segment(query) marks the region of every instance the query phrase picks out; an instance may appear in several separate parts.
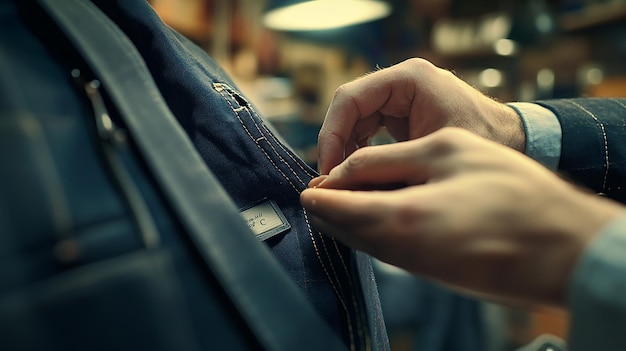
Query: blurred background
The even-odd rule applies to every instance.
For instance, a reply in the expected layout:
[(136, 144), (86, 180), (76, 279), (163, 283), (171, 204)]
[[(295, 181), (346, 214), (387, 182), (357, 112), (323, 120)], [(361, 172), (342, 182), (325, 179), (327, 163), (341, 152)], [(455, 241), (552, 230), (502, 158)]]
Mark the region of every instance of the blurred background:
[[(584, 96), (626, 96), (626, 0), (378, 0), (323, 0), (305, 1), (283, 0), (150, 0), (152, 5), (164, 21), (202, 47), (223, 66), (268, 122), (272, 124), (305, 161), (316, 168), (317, 135), (327, 107), (337, 87), (373, 70), (389, 66), (411, 57), (424, 57), (439, 66), (451, 70), (477, 88), (499, 100), (511, 101)], [(450, 351), (490, 350), (495, 351), (513, 350), (545, 332), (566, 338), (568, 315), (555, 311), (527, 311), (472, 300), (408, 275), (393, 267), (376, 263), (380, 292), (393, 350)], [(331, 5), (323, 8), (306, 7), (299, 12), (296, 3)]]

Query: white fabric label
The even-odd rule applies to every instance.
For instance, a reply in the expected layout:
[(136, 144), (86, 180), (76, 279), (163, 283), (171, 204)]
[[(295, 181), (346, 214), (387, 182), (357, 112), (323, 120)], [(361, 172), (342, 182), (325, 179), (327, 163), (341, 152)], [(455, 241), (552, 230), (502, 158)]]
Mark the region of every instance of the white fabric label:
[(275, 202), (271, 200), (264, 199), (264, 200), (246, 208), (242, 209), (240, 213), (248, 226), (252, 230), (259, 240), (265, 240), (283, 232), (290, 228), (290, 226), (282, 212)]

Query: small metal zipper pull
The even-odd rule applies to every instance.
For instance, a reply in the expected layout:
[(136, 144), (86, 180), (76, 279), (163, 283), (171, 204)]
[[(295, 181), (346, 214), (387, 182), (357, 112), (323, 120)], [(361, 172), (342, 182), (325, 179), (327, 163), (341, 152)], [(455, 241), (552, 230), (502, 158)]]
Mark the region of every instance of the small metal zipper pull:
[(79, 69), (75, 69), (71, 71), (71, 75), (79, 85), (81, 85), (91, 102), (96, 122), (96, 127), (98, 132), (98, 136), (102, 139), (113, 143), (117, 143), (121, 144), (126, 142), (126, 134), (124, 130), (117, 128), (115, 124), (108, 113), (101, 94), (100, 93), (100, 81), (96, 79), (87, 82), (82, 77)]
[(140, 233), (141, 238), (146, 248), (153, 248), (159, 246), (160, 240), (157, 228), (150, 213), (149, 209), (132, 177), (126, 168), (123, 161), (118, 153), (124, 146), (127, 146), (127, 134), (125, 130), (117, 127), (109, 115), (100, 90), (101, 85), (99, 80), (95, 79), (88, 81), (86, 80), (79, 69), (72, 69), (71, 75), (79, 88), (84, 90), (92, 106), (97, 132), (104, 156), (111, 169), (116, 181), (124, 194), (135, 220)]

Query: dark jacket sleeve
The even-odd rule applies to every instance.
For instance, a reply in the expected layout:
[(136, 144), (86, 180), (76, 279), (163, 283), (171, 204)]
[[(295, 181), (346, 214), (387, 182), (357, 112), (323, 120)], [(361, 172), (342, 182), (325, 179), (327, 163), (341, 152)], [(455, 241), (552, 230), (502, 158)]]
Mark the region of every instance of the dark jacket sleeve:
[(601, 99), (597, 98), (578, 98), (574, 99), (549, 100), (536, 102), (555, 113), (561, 125), (562, 131), (562, 149), (559, 170), (572, 181), (593, 191), (605, 194), (609, 197), (626, 204), (626, 98)]

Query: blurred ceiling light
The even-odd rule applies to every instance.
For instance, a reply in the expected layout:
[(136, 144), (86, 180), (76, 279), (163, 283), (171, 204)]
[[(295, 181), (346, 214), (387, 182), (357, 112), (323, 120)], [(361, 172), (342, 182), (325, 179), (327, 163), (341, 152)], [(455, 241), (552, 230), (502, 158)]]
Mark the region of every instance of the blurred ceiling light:
[(483, 17), (477, 25), (479, 26), (479, 32), (482, 40), (486, 42), (494, 42), (499, 39), (506, 38), (509, 34), (511, 30), (512, 26), (512, 21), (510, 16), (503, 14), (495, 13)]
[(448, 18), (439, 20), (434, 24), (432, 32), (433, 44), (435, 50), (441, 53), (448, 54), (495, 53), (502, 56), (512, 56), (517, 54), (518, 50), (518, 43), (508, 38), (512, 32), (513, 21), (509, 15), (500, 13), (493, 13), (477, 19), (452, 19)]
[(542, 69), (538, 72), (536, 77), (537, 85), (540, 89), (552, 89), (554, 85), (555, 81), (555, 76), (554, 71), (550, 70), (552, 69), (545, 68), (543, 69)]
[(306, 31), (334, 29), (347, 26), (371, 21), (383, 18), (387, 16), (391, 13), (391, 8), (389, 4), (380, 1), (372, 0), (314, 0), (310, 1), (301, 1), (294, 4), (276, 8), (269, 11), (263, 16), (263, 24), (270, 29), (288, 31)]
[(537, 30), (541, 33), (548, 33), (554, 29), (554, 22), (552, 18), (547, 14), (546, 13), (542, 13), (537, 15), (535, 19), (535, 25)]
[(554, 73), (554, 71), (548, 68), (543, 68), (537, 72), (537, 90), (542, 94), (551, 94), (554, 89), (554, 83), (556, 79)]
[(494, 44), (494, 50), (498, 55), (505, 56), (510, 56), (514, 55), (517, 51), (517, 45), (513, 40), (507, 39), (498, 39)]
[(604, 78), (604, 73), (601, 69), (596, 67), (592, 67), (587, 70), (585, 77), (587, 82), (590, 84), (594, 85), (602, 83), (602, 82)]

